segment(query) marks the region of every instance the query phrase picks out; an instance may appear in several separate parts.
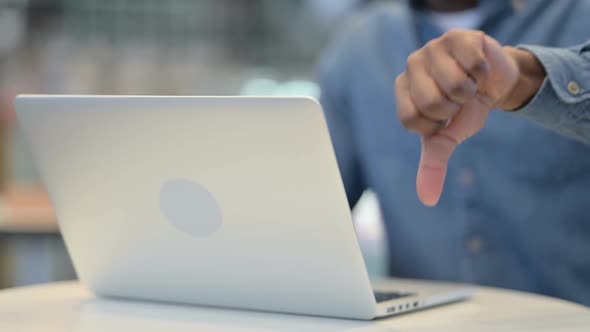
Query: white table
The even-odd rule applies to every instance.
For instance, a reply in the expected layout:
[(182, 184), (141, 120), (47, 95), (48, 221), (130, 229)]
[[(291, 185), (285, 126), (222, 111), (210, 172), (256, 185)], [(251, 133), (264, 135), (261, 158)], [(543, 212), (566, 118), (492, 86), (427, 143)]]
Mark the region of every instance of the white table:
[(370, 322), (279, 314), (218, 309), (189, 306), (98, 299), (82, 286), (75, 282), (66, 282), (0, 291), (0, 331), (18, 332), (23, 331), (94, 331), (98, 332), (141, 331), (187, 332), (202, 331), (212, 332), (221, 331), (294, 331), (323, 331), (380, 332), (393, 331), (529, 331), (590, 331), (590, 309), (585, 307), (564, 301), (530, 294), (487, 288), (479, 288), (474, 298), (468, 301), (385, 319)]

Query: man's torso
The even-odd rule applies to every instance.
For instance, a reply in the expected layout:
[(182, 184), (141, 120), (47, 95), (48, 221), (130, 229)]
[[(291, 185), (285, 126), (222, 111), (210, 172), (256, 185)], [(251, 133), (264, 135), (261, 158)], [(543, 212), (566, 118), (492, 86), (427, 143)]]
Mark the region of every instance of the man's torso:
[[(420, 204), (415, 193), (415, 178), (420, 152), (419, 138), (403, 129), (396, 118), (393, 85), (395, 77), (405, 69), (406, 56), (439, 33), (422, 15), (412, 16), (408, 7), (393, 4), (372, 10), (355, 27), (355, 57), (351, 58), (342, 79), (347, 80), (346, 98), (351, 111), (354, 140), (358, 147), (364, 180), (379, 196), (387, 230), (391, 273), (397, 276), (454, 280), (527, 290), (558, 296), (590, 304), (590, 147), (542, 128), (513, 114), (493, 112), (483, 130), (458, 148), (451, 161), (442, 198), (437, 208), (426, 208)], [(482, 29), (506, 45), (528, 44), (567, 47), (584, 42), (590, 35), (590, 30), (584, 28), (590, 13), (590, 1), (538, 1), (528, 0), (520, 11), (512, 10), (484, 21)]]

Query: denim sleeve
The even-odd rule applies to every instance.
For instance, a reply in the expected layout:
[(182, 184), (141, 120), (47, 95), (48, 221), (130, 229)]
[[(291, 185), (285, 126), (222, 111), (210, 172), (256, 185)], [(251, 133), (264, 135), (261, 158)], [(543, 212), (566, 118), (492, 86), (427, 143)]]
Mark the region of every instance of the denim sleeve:
[(547, 76), (536, 96), (526, 105), (515, 113), (559, 133), (590, 145), (590, 42), (572, 48), (564, 49), (524, 45), (518, 47), (532, 53), (537, 57), (546, 70)]
[(332, 142), (349, 203), (350, 208), (354, 207), (365, 189), (366, 185), (362, 174), (357, 144), (355, 137), (353, 117), (348, 102), (348, 84), (349, 68), (348, 63), (350, 59), (349, 54), (344, 44), (340, 41), (334, 44), (322, 55), (318, 67), (318, 79), (321, 90), (320, 100), (329, 129)]

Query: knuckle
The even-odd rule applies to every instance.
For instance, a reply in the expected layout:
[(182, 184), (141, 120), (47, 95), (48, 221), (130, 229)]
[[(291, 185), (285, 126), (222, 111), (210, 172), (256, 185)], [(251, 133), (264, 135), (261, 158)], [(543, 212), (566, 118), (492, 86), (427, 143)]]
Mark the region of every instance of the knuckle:
[(419, 65), (421, 58), (421, 56), (420, 51), (415, 51), (417, 52), (414, 52), (408, 56), (406, 64), (407, 68), (409, 69), (418, 65)]
[(483, 50), (483, 46), (485, 41), (485, 33), (481, 31), (476, 31), (470, 36), (469, 40), (471, 44), (472, 47), (479, 50)]
[(423, 50), (431, 51), (434, 49), (438, 48), (438, 47), (440, 44), (440, 39), (434, 39), (429, 41), (428, 41), (423, 48), (425, 49)]
[(416, 128), (416, 123), (418, 122), (419, 118), (418, 114), (414, 114), (407, 112), (398, 112), (398, 118), (403, 127), (409, 130), (412, 130)]
[(399, 113), (398, 114), (398, 118), (403, 127), (409, 130), (410, 128), (409, 124), (410, 124), (411, 121), (405, 116)]
[(398, 119), (403, 126), (404, 124), (404, 128), (411, 120), (412, 115), (407, 113), (409, 112), (405, 112), (403, 109), (399, 108), (397, 113)]
[(394, 93), (396, 97), (396, 101), (399, 102), (399, 99), (403, 98), (407, 93), (404, 87), (405, 85), (405, 73), (402, 73), (396, 77), (394, 84)]
[(443, 43), (440, 38), (439, 39), (435, 39), (428, 42), (423, 48), (425, 57), (430, 60), (434, 58), (440, 53), (441, 49)]
[(454, 28), (450, 30), (442, 37), (446, 40), (449, 41), (462, 37), (464, 35), (466, 31), (460, 29)]
[(485, 32), (478, 30), (472, 32), (474, 38), (476, 42), (478, 42), (479, 45), (483, 44), (486, 34)]

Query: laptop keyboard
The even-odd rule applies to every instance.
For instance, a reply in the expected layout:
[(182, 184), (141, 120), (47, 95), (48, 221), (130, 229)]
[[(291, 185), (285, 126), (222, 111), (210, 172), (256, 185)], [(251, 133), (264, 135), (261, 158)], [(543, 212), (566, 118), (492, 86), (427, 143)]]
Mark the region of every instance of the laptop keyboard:
[(393, 292), (374, 292), (376, 302), (383, 302), (414, 295), (413, 293)]

